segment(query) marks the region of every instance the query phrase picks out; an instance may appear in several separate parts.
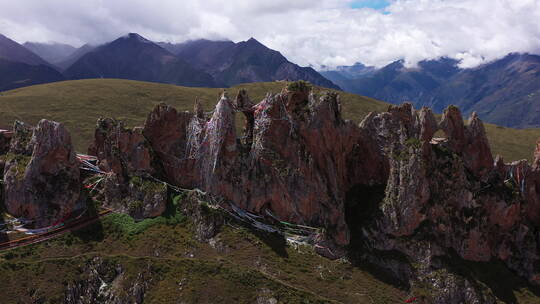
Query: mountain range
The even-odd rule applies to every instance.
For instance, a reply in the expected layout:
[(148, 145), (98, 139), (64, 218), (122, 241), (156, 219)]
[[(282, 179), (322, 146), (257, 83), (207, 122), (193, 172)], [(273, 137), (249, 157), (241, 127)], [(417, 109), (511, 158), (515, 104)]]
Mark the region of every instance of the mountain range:
[(393, 103), (399, 104), (405, 101), (410, 101), (417, 107), (428, 106), (439, 113), (450, 104), (458, 105), (467, 115), (476, 111), (484, 120), (504, 126), (524, 128), (540, 126), (540, 55), (512, 53), (498, 60), (493, 61), (474, 68), (463, 69), (459, 67), (459, 61), (447, 58), (442, 58), (435, 60), (427, 60), (419, 62), (417, 67), (406, 67), (403, 61), (397, 61), (378, 69), (363, 66), (363, 73), (352, 74), (348, 71), (353, 67), (342, 67), (320, 73), (341, 86), (344, 90)]
[(73, 54), (77, 49), (71, 45), (59, 43), (45, 43), (29, 42), (25, 42), (23, 45), (25, 48), (36, 54), (48, 62), (55, 65), (61, 62), (66, 58)]
[(56, 70), (50, 64), (40, 57), (14, 41), (0, 34), (0, 91), (10, 90), (15, 88), (37, 84), (65, 80), (64, 76)]
[(48, 65), (49, 63), (34, 53), (23, 46), (5, 36), (0, 33), (0, 59), (23, 63), (31, 65)]
[(189, 86), (203, 86), (216, 87), (217, 85), (212, 76), (201, 70), (193, 67), (183, 60), (154, 43), (135, 33), (131, 33), (94, 49), (84, 55), (80, 58), (63, 73), (70, 79), (113, 78), (128, 79), (163, 83), (178, 84)]
[(312, 68), (303, 68), (287, 60), (282, 54), (263, 45), (255, 39), (253, 38), (243, 42), (237, 43), (230, 41), (220, 41), (200, 40), (190, 41), (180, 44), (161, 43), (162, 46), (188, 62), (212, 75), (218, 82), (229, 86), (249, 82), (260, 82), (286, 79), (291, 80), (301, 79), (325, 87), (339, 89), (336, 85), (322, 76)]
[(52, 82), (66, 79), (115, 78), (155, 82), (198, 87), (228, 87), (242, 83), (281, 80), (306, 80), (320, 86), (336, 89), (341, 89), (310, 67), (301, 67), (289, 61), (277, 51), (268, 48), (253, 38), (243, 42), (198, 40), (177, 44), (153, 42), (135, 33), (131, 33), (100, 46), (84, 45), (79, 48), (57, 43), (38, 43), (28, 42), (22, 45), (4, 36), (0, 36), (0, 60), (4, 60), (0, 66), (0, 71), (3, 75), (0, 79), (0, 91), (34, 84)]
[(381, 68), (366, 66), (361, 63), (331, 69), (324, 67), (318, 72), (310, 67), (301, 67), (289, 61), (280, 53), (265, 46), (254, 38), (237, 43), (230, 41), (193, 40), (182, 43), (153, 42), (135, 33), (130, 33), (113, 41), (97, 46), (86, 44), (78, 48), (58, 43), (36, 43), (28, 42), (22, 45), (0, 34), (0, 91), (37, 84), (73, 79), (104, 78), (115, 78), (155, 82), (197, 87), (229, 87), (242, 83), (282, 80), (305, 80), (319, 86), (350, 92), (397, 104), (407, 101), (412, 102), (415, 107), (428, 106), (439, 113), (450, 104), (458, 105), (466, 115), (476, 112), (486, 121), (503, 126), (523, 128), (540, 127), (540, 55), (512, 53), (502, 58), (474, 68), (460, 68), (457, 60), (446, 58), (420, 61), (415, 67), (406, 66), (403, 60), (393, 62)]

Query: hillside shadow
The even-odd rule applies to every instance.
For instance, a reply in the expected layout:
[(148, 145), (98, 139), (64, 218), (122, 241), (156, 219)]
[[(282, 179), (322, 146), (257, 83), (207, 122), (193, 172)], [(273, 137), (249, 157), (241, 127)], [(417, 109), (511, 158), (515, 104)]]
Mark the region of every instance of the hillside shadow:
[[(379, 205), (384, 197), (385, 186), (356, 186), (347, 194), (345, 207), (346, 211), (346, 220), (351, 232), (351, 240), (349, 248), (349, 258), (352, 264), (359, 269), (373, 275), (376, 279), (400, 289), (410, 289), (408, 274), (413, 269), (406, 254), (396, 251), (379, 251), (366, 244), (362, 229), (373, 225), (373, 219), (379, 218)], [(453, 250), (449, 250), (446, 256), (434, 257), (432, 261), (433, 270), (440, 269), (445, 269), (449, 272), (467, 279), (475, 289), (480, 290), (486, 287), (501, 301), (505, 303), (519, 303), (515, 294), (525, 289), (536, 297), (540, 297), (540, 287), (531, 285), (529, 282), (512, 271), (500, 260), (485, 262), (476, 262), (464, 260)], [(423, 235), (429, 235), (429, 231), (424, 231)]]
[[(407, 259), (405, 255), (397, 251), (380, 251), (370, 248), (364, 242), (365, 238), (362, 230), (372, 224), (373, 219), (378, 217), (380, 203), (384, 200), (386, 184), (370, 186), (360, 185), (353, 186), (346, 196), (345, 207), (345, 218), (350, 231), (350, 243), (348, 249), (348, 258), (354, 266), (362, 271), (367, 272), (378, 280), (395, 287), (399, 289), (407, 289), (410, 287), (407, 279), (404, 274), (402, 277), (396, 275), (390, 268), (403, 268), (403, 273), (406, 273), (410, 267)], [(383, 267), (379, 265), (386, 265), (389, 267)]]
[(9, 240), (7, 233), (3, 232), (0, 232), (0, 244), (3, 243), (8, 242)]
[(283, 258), (288, 258), (289, 256), (286, 250), (287, 244), (285, 237), (276, 233), (261, 232), (261, 231), (255, 229), (251, 229), (253, 234), (261, 241), (269, 247), (272, 251), (278, 255)]
[[(402, 290), (408, 290), (411, 286), (406, 276), (411, 268), (409, 263), (405, 256), (401, 253), (396, 251), (387, 251), (367, 250), (363, 253), (369, 252), (370, 257), (369, 259), (357, 252), (353, 254), (349, 255), (349, 259), (354, 267), (364, 272), (368, 273), (376, 279), (386, 284)], [(404, 274), (400, 276), (393, 272), (397, 269)], [(382, 265), (387, 265), (387, 268), (380, 266)], [(374, 259), (378, 259), (376, 264)]]
[(528, 281), (520, 277), (506, 266), (503, 262), (498, 260), (486, 262), (475, 262), (465, 260), (459, 257), (455, 251), (451, 250), (446, 257), (438, 257), (436, 262), (440, 262), (445, 267), (451, 271), (466, 278), (472, 283), (479, 282), (487, 286), (497, 298), (505, 303), (519, 303), (514, 293), (521, 290), (526, 289), (537, 297), (540, 297), (540, 287), (531, 285)]
[(287, 242), (284, 236), (277, 233), (272, 233), (264, 231), (259, 230), (248, 224), (235, 218), (230, 218), (234, 223), (241, 226), (248, 230), (252, 235), (256, 237), (262, 242), (266, 245), (275, 253), (279, 256), (283, 258), (288, 258), (289, 256), (286, 249), (287, 245)]
[[(104, 238), (104, 229), (102, 224), (101, 219), (97, 219), (92, 223), (84, 227), (77, 229), (72, 230), (71, 234), (82, 242), (86, 243), (89, 242), (101, 242)], [(85, 218), (89, 219), (93, 219), (99, 216), (99, 211), (95, 203), (89, 199), (87, 201), (87, 209), (86, 213)]]

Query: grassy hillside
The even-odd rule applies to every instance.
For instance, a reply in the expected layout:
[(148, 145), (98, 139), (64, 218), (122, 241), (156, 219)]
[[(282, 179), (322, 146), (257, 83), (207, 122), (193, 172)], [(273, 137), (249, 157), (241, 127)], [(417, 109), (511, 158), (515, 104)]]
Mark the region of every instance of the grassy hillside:
[[(372, 271), (369, 265), (354, 265), (345, 261), (332, 261), (315, 254), (309, 246), (286, 246), (284, 240), (268, 235), (256, 234), (245, 228), (227, 226), (208, 244), (196, 241), (193, 232), (192, 223), (188, 217), (178, 222), (164, 216), (135, 223), (128, 215), (113, 214), (86, 228), (49, 241), (0, 253), (0, 282), (3, 287), (0, 291), (1, 303), (63, 303), (66, 287), (86, 285), (97, 272), (110, 281), (103, 282), (100, 288), (121, 294), (142, 277), (147, 282), (144, 303), (182, 303), (273, 303), (260, 298), (273, 298), (281, 303), (400, 303), (407, 298), (407, 293), (394, 285), (381, 281), (382, 275)], [(100, 264), (94, 272), (89, 266)]]
[[(391, 279), (382, 271), (365, 262), (351, 262), (347, 259), (331, 261), (316, 254), (310, 246), (303, 245), (293, 246), (287, 244), (283, 238), (276, 235), (253, 231), (233, 221), (223, 227), (218, 234), (207, 243), (196, 241), (194, 232), (197, 228), (193, 220), (176, 209), (166, 215), (137, 222), (126, 214), (110, 214), (97, 223), (48, 241), (7, 251), (0, 252), (0, 298), (3, 303), (64, 303), (67, 295), (79, 292), (94, 290), (97, 295), (85, 294), (87, 298), (95, 297), (100, 301), (109, 294), (114, 294), (125, 299), (122, 303), (135, 303), (136, 286), (144, 286), (144, 303), (364, 303), (385, 304), (402, 303), (413, 296), (428, 296), (428, 291), (419, 286), (408, 287)], [(539, 298), (527, 288), (523, 281), (504, 268), (500, 270), (491, 265), (468, 262), (462, 272), (474, 278), (485, 288), (503, 287), (505, 295), (519, 303), (538, 303)], [(493, 279), (505, 277), (504, 283)]]
[[(15, 118), (33, 124), (42, 118), (52, 119), (64, 123), (72, 133), (73, 141), (79, 151), (85, 151), (93, 135), (96, 120), (100, 117), (107, 116), (125, 120), (129, 126), (141, 125), (150, 111), (157, 103), (164, 102), (182, 110), (192, 110), (195, 99), (199, 96), (206, 110), (211, 111), (222, 89), (210, 88), (190, 88), (171, 85), (112, 79), (92, 79), (90, 80), (68, 81), (28, 87), (0, 93), (0, 128), (10, 126)], [(540, 135), (540, 129), (529, 129), (519, 130), (489, 125), (486, 126), (494, 154), (502, 154), (506, 161), (528, 158), (530, 159), (537, 139)], [(384, 111), (389, 104), (369, 98), (349, 93), (341, 93), (344, 117), (359, 122), (369, 111)], [(269, 82), (238, 85), (227, 90), (233, 95), (241, 88), (246, 88), (253, 101), (257, 102), (264, 98), (266, 92), (278, 92), (286, 85), (282, 82)]]

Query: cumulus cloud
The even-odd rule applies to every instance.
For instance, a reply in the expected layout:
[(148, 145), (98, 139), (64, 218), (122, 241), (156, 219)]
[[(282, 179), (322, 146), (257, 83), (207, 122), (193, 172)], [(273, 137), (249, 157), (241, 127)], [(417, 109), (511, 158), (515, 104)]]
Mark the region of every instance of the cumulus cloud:
[(350, 65), (358, 61), (370, 65), (381, 66), (403, 58), (408, 65), (413, 65), (420, 60), (445, 56), (460, 59), (462, 67), (471, 67), (500, 57), (510, 52), (540, 53), (540, 0), (393, 0), (383, 9), (374, 9), (353, 0), (276, 0), (270, 1), (230, 0), (226, 2), (219, 0), (153, 0), (87, 0), (83, 1), (61, 0), (36, 1), (32, 0), (18, 0), (0, 2), (0, 32), (20, 42), (29, 41), (57, 41), (78, 45), (88, 42), (95, 44), (109, 41), (128, 32), (137, 32), (152, 40), (176, 42), (201, 38), (239, 41), (254, 37), (271, 48), (281, 51), (290, 60), (302, 65), (325, 66)]

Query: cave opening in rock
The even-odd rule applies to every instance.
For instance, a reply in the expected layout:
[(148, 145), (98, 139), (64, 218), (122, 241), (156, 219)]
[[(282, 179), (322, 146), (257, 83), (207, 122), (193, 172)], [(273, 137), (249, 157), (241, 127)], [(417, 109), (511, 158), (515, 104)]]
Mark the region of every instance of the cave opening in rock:
[(352, 250), (359, 249), (362, 247), (363, 242), (362, 229), (371, 226), (380, 211), (379, 207), (384, 198), (386, 185), (383, 184), (370, 186), (358, 184), (352, 187), (346, 194), (345, 207), (345, 218), (350, 231), (350, 246)]

